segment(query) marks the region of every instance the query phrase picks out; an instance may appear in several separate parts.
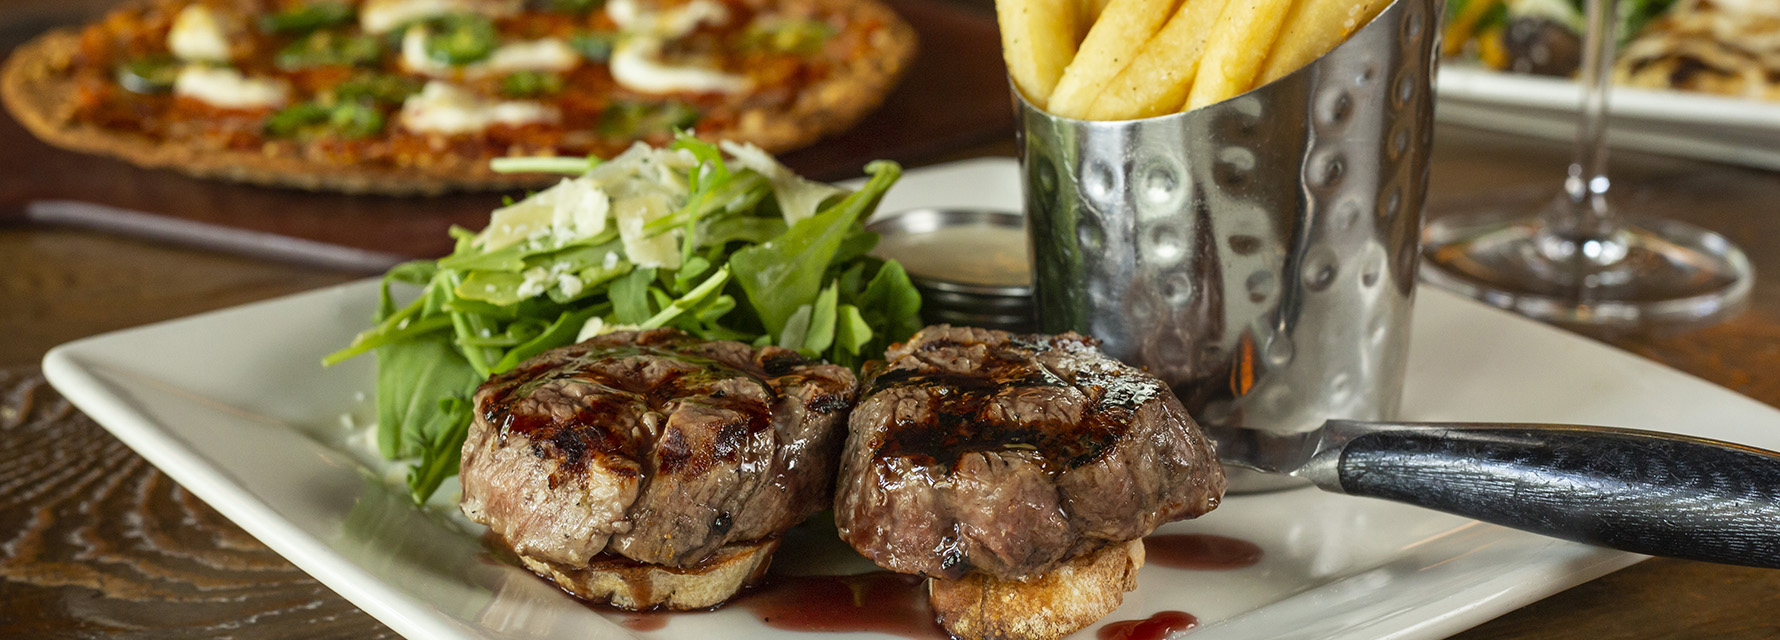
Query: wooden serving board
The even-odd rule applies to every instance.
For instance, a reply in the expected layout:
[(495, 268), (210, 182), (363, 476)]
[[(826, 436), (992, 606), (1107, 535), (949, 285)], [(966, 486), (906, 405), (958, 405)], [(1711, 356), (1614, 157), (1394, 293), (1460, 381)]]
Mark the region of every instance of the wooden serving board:
[[(323, 194), (195, 179), (171, 171), (139, 169), (119, 161), (60, 150), (36, 140), (7, 115), (0, 119), (0, 219), (63, 222), (174, 241), (196, 235), (196, 242), (252, 253), (263, 244), (266, 257), (292, 257), (280, 247), (292, 240), (326, 250), (331, 245), (405, 258), (438, 257), (453, 246), (445, 231), (453, 224), (480, 229), (502, 194), (460, 194), (427, 199)], [(865, 162), (883, 157), (909, 163), (1012, 133), (1013, 114), (993, 15), (938, 0), (886, 0), (920, 33), (920, 52), (904, 80), (880, 108), (849, 131), (783, 157), (784, 163), (813, 178), (833, 180), (859, 175)], [(8, 52), (26, 37), (56, 23), (75, 23), (88, 18), (93, 7), (48, 19), (13, 2), (0, 2), (0, 45)], [(377, 257), (356, 263), (375, 266)], [(353, 261), (332, 263), (353, 269)], [(226, 238), (206, 243), (202, 236)]]

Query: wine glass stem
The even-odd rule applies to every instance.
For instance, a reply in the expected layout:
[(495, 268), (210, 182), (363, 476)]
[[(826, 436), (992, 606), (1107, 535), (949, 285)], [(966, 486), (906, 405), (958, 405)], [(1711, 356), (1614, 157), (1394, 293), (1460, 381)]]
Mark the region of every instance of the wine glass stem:
[[(1617, 0), (1586, 0), (1587, 20), (1579, 79), (1582, 92), (1574, 159), (1565, 184), (1565, 197), (1546, 211), (1543, 222), (1547, 233), (1567, 244), (1615, 243), (1618, 222), (1605, 200), (1609, 182), (1606, 172), (1607, 150), (1605, 143), (1609, 94), (1616, 40)], [(1623, 247), (1614, 248), (1571, 246), (1567, 252), (1572, 257), (1590, 256), (1595, 258), (1623, 256)]]

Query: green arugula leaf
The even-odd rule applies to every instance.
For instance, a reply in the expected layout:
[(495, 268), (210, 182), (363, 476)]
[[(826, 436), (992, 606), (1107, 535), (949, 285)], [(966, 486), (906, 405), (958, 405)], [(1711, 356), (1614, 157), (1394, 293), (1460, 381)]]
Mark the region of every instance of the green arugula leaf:
[(649, 304), (648, 291), (649, 283), (654, 279), (656, 270), (652, 268), (634, 270), (625, 277), (613, 281), (608, 294), (613, 304), (616, 321), (621, 324), (638, 324), (648, 319), (652, 314)]
[(881, 351), (890, 345), (907, 339), (922, 327), (920, 317), (921, 299), (920, 294), (900, 264), (894, 260), (884, 262), (855, 303), (860, 309), (875, 333), (872, 350)]
[(879, 161), (867, 166), (873, 176), (862, 189), (849, 195), (833, 206), (795, 224), (784, 234), (767, 242), (738, 250), (730, 259), (736, 276), (769, 333), (780, 334), (793, 313), (801, 306), (813, 303), (821, 290), (824, 276), (845, 240), (853, 233), (853, 226), (873, 209), (884, 193), (900, 175), (900, 165)]
[(472, 369), (445, 333), (434, 333), (380, 346), (375, 349), (377, 364), (376, 390), (379, 452), (386, 458), (402, 458), (421, 455), (420, 444), (427, 439), (423, 436), (450, 428), (454, 417), (439, 411), (439, 399), (449, 397), (469, 395), (485, 378)]
[(799, 351), (808, 358), (820, 358), (833, 343), (835, 335), (838, 292), (835, 286), (831, 284), (820, 293), (811, 311), (808, 329)]
[(423, 504), (437, 489), (444, 480), (459, 473), (461, 461), (460, 452), (472, 419), (472, 404), (463, 397), (451, 396), (439, 400), (437, 410), (445, 426), (433, 433), (432, 437), (424, 439), (420, 463), (411, 469), (408, 478), (411, 496), (416, 504)]
[(835, 349), (832, 359), (838, 364), (845, 362), (844, 366), (852, 366), (861, 360), (864, 355), (862, 351), (872, 340), (875, 334), (858, 307), (848, 304), (838, 306), (835, 335)]

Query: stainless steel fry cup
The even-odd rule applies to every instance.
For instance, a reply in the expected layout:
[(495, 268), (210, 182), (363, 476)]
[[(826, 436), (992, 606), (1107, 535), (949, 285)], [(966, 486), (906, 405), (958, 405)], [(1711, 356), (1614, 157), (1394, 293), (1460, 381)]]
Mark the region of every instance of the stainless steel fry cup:
[[(1327, 419), (1394, 420), (1403, 382), (1432, 133), (1432, 86), (1440, 0), (1398, 0), (1343, 44), (1305, 68), (1236, 98), (1189, 112), (1133, 121), (1097, 122), (1056, 117), (1017, 97), (1023, 172), (1039, 326), (1047, 332), (1076, 331), (1099, 338), (1109, 354), (1161, 376), (1220, 441), (1243, 437), (1247, 429), (1289, 434), (1314, 429)], [(1232, 470), (1232, 490), (1253, 491), (1299, 484), (1294, 479)]]

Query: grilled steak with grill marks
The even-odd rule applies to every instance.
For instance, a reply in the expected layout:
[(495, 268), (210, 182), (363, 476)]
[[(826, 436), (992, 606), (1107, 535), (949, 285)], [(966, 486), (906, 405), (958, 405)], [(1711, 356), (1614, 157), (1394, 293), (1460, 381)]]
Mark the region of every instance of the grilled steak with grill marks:
[(1165, 522), (1198, 516), (1216, 507), (1226, 483), (1212, 447), (1171, 391), (1156, 378), (1102, 355), (1093, 339), (1077, 335), (1015, 335), (992, 330), (931, 326), (888, 352), (887, 362), (868, 368), (866, 388), (850, 419), (850, 431), (842, 457), (835, 509), (841, 536), (870, 560), (893, 571), (955, 580), (973, 569), (998, 578), (1020, 578), (1046, 572), (1075, 557), (1145, 536)]
[(472, 519), (487, 525), (520, 555), (569, 568), (586, 567), (601, 552), (645, 563), (677, 567), (695, 566), (724, 545), (774, 537), (830, 503), (836, 457), (856, 385), (852, 373), (839, 366), (811, 363), (792, 351), (769, 346), (758, 350), (737, 342), (697, 340), (673, 329), (609, 334), (543, 354), (485, 383), (475, 395), (475, 416), (462, 451), (462, 508)]

